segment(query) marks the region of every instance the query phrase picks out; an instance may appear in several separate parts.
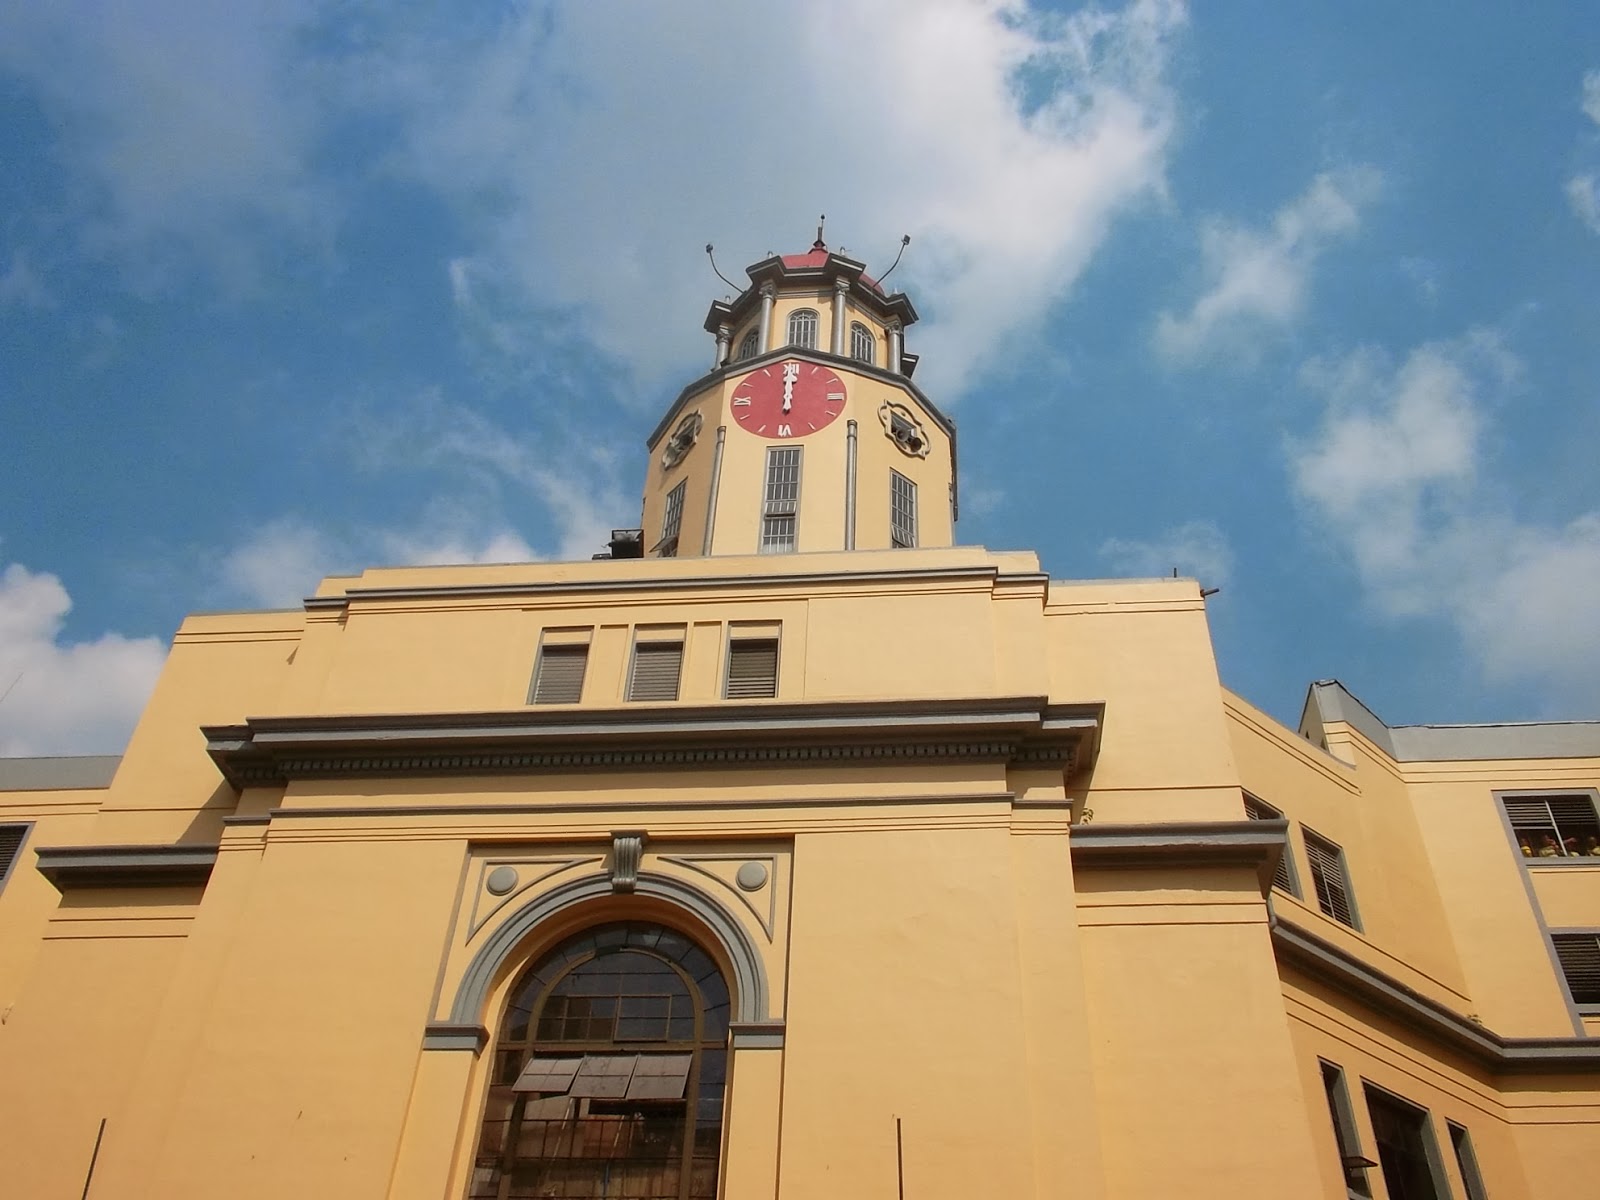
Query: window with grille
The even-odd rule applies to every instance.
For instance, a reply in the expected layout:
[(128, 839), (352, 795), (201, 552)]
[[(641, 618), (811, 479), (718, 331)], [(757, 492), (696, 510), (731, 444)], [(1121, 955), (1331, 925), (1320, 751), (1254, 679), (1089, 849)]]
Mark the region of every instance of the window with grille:
[(763, 506), (760, 549), (762, 553), (792, 552), (796, 547), (798, 499), (800, 483), (801, 447), (775, 447), (768, 450)]
[(1578, 1005), (1600, 1005), (1600, 934), (1590, 933), (1552, 933), (1552, 940), (1561, 968), (1574, 1003)]
[(755, 357), (759, 349), (759, 328), (752, 328), (745, 335), (739, 345), (736, 356), (736, 360), (740, 361)]
[(628, 688), (628, 700), (633, 701), (672, 701), (678, 698), (683, 646), (682, 641), (642, 641), (635, 644)]
[(581, 699), (589, 646), (585, 644), (545, 645), (540, 651), (530, 698), (536, 704), (578, 703)]
[[(1293, 873), (1291, 848), (1286, 842), (1283, 852), (1279, 859), (1274, 875), (1273, 886), (1298, 897), (1299, 893)], [(1250, 820), (1275, 820), (1282, 819), (1283, 813), (1253, 796), (1246, 794), (1244, 799), (1246, 815)]]
[(676, 485), (667, 496), (664, 511), (662, 533), (657, 549), (658, 557), (675, 557), (677, 554), (687, 480)]
[(1443, 1200), (1448, 1194), (1427, 1111), (1367, 1083), (1364, 1090), (1375, 1139), (1379, 1163), (1390, 1200)]
[(0, 886), (3, 886), (20, 854), (21, 848), (26, 838), (30, 825), (26, 823), (0, 825)]
[(876, 354), (876, 340), (870, 329), (863, 323), (853, 322), (851, 326), (851, 358), (875, 366)]
[(813, 309), (797, 309), (789, 315), (787, 326), (787, 342), (793, 346), (810, 349), (816, 349), (818, 330), (818, 312)]
[(917, 546), (917, 519), (916, 484), (896, 471), (891, 470), (890, 521), (891, 545), (898, 548), (910, 548)]
[(685, 935), (664, 927), (630, 922), (589, 928), (552, 948), (516, 979), (494, 1043), (490, 1078), (468, 1192), (469, 1200), (502, 1200), (507, 1197), (647, 1197), (653, 1200), (715, 1200), (721, 1151), (730, 997), (725, 977), (708, 953)]
[(1333, 1064), (1319, 1060), (1322, 1078), (1341, 1167), (1349, 1198), (1372, 1197), (1371, 1188), (1366, 1176), (1366, 1168), (1360, 1165), (1364, 1157), (1361, 1153), (1360, 1143), (1343, 1071)]
[(1352, 928), (1359, 928), (1342, 850), (1335, 844), (1309, 831), (1305, 831), (1305, 844), (1318, 904), (1324, 914)]
[(1600, 825), (1593, 800), (1587, 794), (1568, 795), (1502, 796), (1501, 800), (1522, 855), (1529, 858), (1600, 857)]
[(730, 641), (725, 696), (730, 699), (771, 698), (776, 696), (777, 686), (778, 642), (775, 638), (742, 638)]
[(1487, 1200), (1487, 1192), (1476, 1159), (1469, 1132), (1466, 1128), (1451, 1122), (1446, 1123), (1468, 1200)]

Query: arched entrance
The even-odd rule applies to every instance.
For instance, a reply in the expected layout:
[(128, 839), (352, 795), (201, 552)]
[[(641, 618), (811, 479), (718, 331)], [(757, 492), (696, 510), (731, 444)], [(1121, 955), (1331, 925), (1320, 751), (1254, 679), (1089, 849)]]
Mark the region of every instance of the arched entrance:
[(641, 922), (617, 922), (586, 928), (542, 955), (515, 981), (494, 1045), (491, 1083), (468, 1192), (471, 1200), (571, 1197), (629, 1200), (715, 1200), (721, 1141), (730, 1001), (727, 983), (712, 957), (687, 936), (665, 926)]

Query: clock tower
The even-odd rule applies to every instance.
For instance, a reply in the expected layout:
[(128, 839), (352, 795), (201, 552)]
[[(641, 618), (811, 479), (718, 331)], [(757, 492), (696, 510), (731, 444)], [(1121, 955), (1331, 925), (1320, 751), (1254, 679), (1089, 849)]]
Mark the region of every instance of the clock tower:
[(747, 268), (750, 284), (735, 299), (712, 303), (704, 324), (716, 344), (711, 371), (685, 387), (650, 436), (643, 509), (643, 550), (647, 557), (809, 552), (952, 545), (956, 510), (954, 426), (911, 380), (918, 359), (904, 348), (904, 332), (918, 317), (904, 293), (888, 293), (858, 262), (828, 250), (820, 235), (807, 254), (772, 256)]

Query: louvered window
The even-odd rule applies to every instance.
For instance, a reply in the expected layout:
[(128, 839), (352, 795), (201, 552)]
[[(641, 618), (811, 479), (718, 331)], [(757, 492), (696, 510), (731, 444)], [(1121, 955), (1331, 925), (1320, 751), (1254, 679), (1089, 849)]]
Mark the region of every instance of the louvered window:
[[(1274, 873), (1273, 886), (1295, 896), (1299, 895), (1293, 875), (1291, 850), (1287, 841)], [(1247, 817), (1252, 820), (1275, 820), (1282, 819), (1283, 814), (1254, 796), (1245, 795), (1245, 809)]]
[(1552, 938), (1559, 961), (1574, 1003), (1581, 1005), (1600, 1005), (1600, 936), (1593, 933), (1553, 933)]
[(1531, 858), (1582, 857), (1600, 857), (1600, 826), (1594, 803), (1588, 795), (1533, 795), (1501, 798), (1522, 855)]
[(778, 640), (774, 639), (744, 639), (730, 641), (725, 695), (728, 699), (775, 698), (777, 687)]
[(796, 549), (797, 530), (798, 496), (800, 484), (801, 447), (783, 447), (768, 449), (763, 507), (760, 552), (765, 553), (781, 553)]
[(818, 325), (818, 316), (817, 311), (809, 308), (796, 310), (789, 315), (787, 327), (788, 334), (787, 340), (790, 345), (808, 349), (815, 349), (817, 343)]
[(0, 824), (0, 885), (4, 884), (19, 856), (20, 851), (30, 826), (26, 824)]
[(533, 704), (579, 703), (581, 697), (588, 652), (588, 645), (549, 645), (542, 648), (537, 665), (531, 698)]
[(1305, 835), (1306, 848), (1318, 904), (1324, 914), (1352, 928), (1358, 928), (1350, 886), (1341, 849), (1335, 844), (1308, 831)]
[(876, 345), (874, 336), (867, 326), (857, 321), (851, 324), (851, 358), (873, 366), (876, 357), (875, 350)]
[(683, 646), (681, 641), (666, 642), (640, 642), (635, 645), (628, 691), (629, 701), (672, 701), (678, 698)]
[(739, 345), (736, 358), (741, 361), (755, 357), (759, 349), (759, 332), (757, 328), (753, 328), (746, 333)]
[(891, 546), (898, 548), (910, 548), (917, 546), (917, 500), (915, 483), (898, 472), (891, 470), (890, 522)]
[(676, 485), (667, 496), (664, 512), (662, 534), (657, 549), (659, 557), (676, 557), (682, 520), (687, 479)]

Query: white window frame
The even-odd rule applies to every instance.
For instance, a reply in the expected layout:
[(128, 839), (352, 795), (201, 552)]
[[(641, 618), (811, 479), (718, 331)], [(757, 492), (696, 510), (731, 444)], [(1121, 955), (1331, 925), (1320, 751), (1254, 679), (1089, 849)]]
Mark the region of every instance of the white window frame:
[(857, 321), (850, 324), (850, 357), (854, 360), (863, 362), (869, 365), (876, 366), (876, 338), (869, 326), (861, 322)]
[(687, 480), (681, 480), (668, 494), (664, 503), (662, 534), (657, 546), (658, 557), (676, 557), (681, 529)]
[(917, 485), (913, 480), (897, 471), (890, 469), (890, 545), (895, 548), (915, 548), (918, 543), (918, 521)]
[[(791, 553), (798, 548), (798, 514), (803, 465), (802, 446), (778, 446), (768, 448), (765, 470), (759, 546), (760, 553)], [(792, 496), (787, 494), (789, 481), (780, 474), (787, 470), (791, 462), (793, 467)]]
[(759, 341), (759, 327), (751, 327), (740, 341), (735, 357), (735, 361), (743, 361), (756, 357), (760, 350)]
[(800, 308), (789, 313), (786, 326), (787, 336), (786, 341), (788, 345), (811, 350), (816, 350), (820, 326), (820, 318), (817, 310), (812, 308)]

